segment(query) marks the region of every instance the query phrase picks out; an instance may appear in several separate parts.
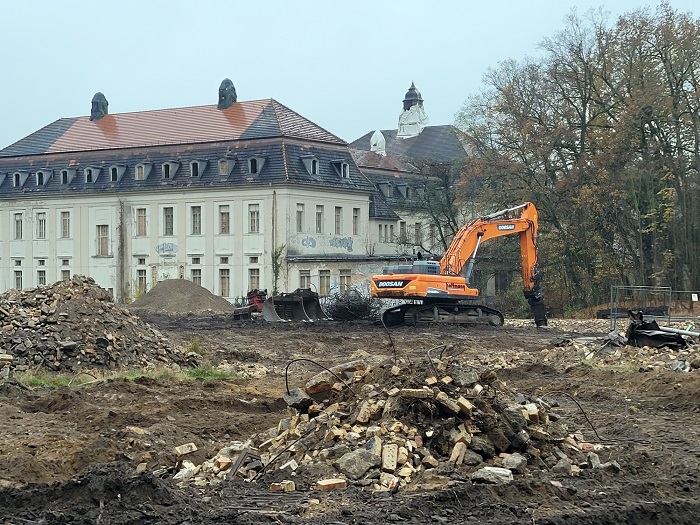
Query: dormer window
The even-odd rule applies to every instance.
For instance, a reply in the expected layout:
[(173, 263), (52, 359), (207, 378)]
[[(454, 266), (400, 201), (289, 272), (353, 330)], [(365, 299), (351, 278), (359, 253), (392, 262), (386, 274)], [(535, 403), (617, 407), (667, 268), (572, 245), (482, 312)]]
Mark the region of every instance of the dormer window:
[(266, 159), (263, 157), (253, 157), (248, 160), (248, 170), (249, 174), (257, 174), (261, 173), (263, 167)]
[(72, 168), (68, 169), (65, 169), (61, 170), (61, 179), (60, 181), (61, 185), (67, 185), (71, 183), (76, 173), (76, 170)]
[(110, 178), (110, 182), (119, 182), (126, 170), (126, 166), (120, 165), (113, 165), (109, 167)]
[(343, 160), (335, 160), (331, 162), (336, 172), (341, 178), (346, 179), (350, 179), (349, 171), (350, 167), (348, 163)]
[(162, 164), (162, 179), (166, 180), (167, 179), (173, 179), (178, 171), (180, 164), (176, 162), (166, 162)]
[(44, 186), (49, 181), (52, 172), (50, 171), (48, 171), (40, 170), (36, 172), (36, 185), (39, 186)]
[(218, 173), (221, 178), (227, 178), (231, 173), (235, 164), (235, 160), (228, 158), (224, 158), (219, 160), (218, 165)]
[(205, 160), (195, 160), (190, 163), (190, 173), (191, 177), (196, 178), (201, 177), (206, 167), (207, 161)]
[(84, 177), (85, 183), (95, 183), (100, 173), (100, 169), (95, 167), (86, 167), (84, 170)]
[(144, 163), (140, 163), (135, 166), (135, 181), (142, 181), (147, 179), (149, 175), (152, 168), (151, 164)]
[(319, 168), (319, 162), (317, 158), (313, 155), (309, 155), (301, 158), (301, 159), (305, 166), (307, 171), (311, 175), (318, 175), (320, 171)]
[(25, 172), (17, 172), (13, 173), (13, 186), (16, 187), (23, 187), (29, 175), (29, 173)]

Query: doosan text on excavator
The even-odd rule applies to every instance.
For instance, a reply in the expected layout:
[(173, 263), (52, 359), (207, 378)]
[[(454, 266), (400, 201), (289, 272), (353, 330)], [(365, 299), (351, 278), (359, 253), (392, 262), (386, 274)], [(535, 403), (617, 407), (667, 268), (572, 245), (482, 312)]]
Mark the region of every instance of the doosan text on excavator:
[(440, 323), (449, 324), (465, 324), (484, 323), (498, 326), (504, 324), (504, 317), (500, 311), (478, 303), (479, 291), (468, 284), (474, 267), (475, 259), (481, 243), (493, 238), (515, 234), (519, 235), (524, 295), (530, 306), (536, 326), (546, 326), (547, 322), (541, 285), (542, 277), (537, 267), (537, 248), (538, 214), (534, 204), (529, 202), (472, 220), (458, 231), (444, 255), (439, 262), (418, 260), (406, 265), (385, 266), (382, 275), (373, 276), (371, 282), (371, 296), (378, 298), (405, 300), (405, 303), (386, 309), (382, 315), (382, 322), (388, 327), (406, 324), (413, 325)]

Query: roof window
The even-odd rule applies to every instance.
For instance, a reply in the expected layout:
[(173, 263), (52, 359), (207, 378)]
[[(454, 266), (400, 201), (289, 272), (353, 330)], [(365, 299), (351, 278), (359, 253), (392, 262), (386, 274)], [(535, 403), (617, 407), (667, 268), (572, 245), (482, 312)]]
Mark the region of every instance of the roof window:
[(71, 183), (73, 179), (76, 174), (76, 169), (72, 168), (67, 168), (69, 169), (65, 169), (61, 170), (61, 175), (60, 184), (63, 185), (67, 185)]
[(50, 179), (52, 174), (52, 170), (38, 170), (35, 175), (36, 177), (36, 186), (43, 186), (47, 184)]
[(207, 160), (203, 160), (197, 159), (190, 162), (190, 175), (194, 178), (198, 178), (202, 176), (207, 165)]
[(173, 179), (178, 171), (180, 166), (179, 162), (168, 161), (162, 164), (161, 169), (161, 179)]
[(26, 181), (29, 175), (27, 172), (22, 171), (18, 171), (13, 173), (13, 186), (16, 187), (22, 187)]
[(99, 167), (94, 167), (91, 166), (84, 168), (84, 179), (85, 183), (95, 183), (101, 171)]
[(346, 179), (350, 179), (350, 168), (349, 164), (343, 160), (335, 160), (331, 162), (336, 172), (341, 178)]
[(143, 181), (147, 179), (150, 173), (152, 168), (152, 164), (148, 163), (140, 163), (135, 166), (135, 175), (134, 177), (136, 181)]
[(126, 166), (122, 165), (112, 165), (109, 169), (110, 178), (110, 182), (119, 182), (124, 174), (126, 170)]
[(248, 173), (251, 174), (256, 174), (254, 175), (260, 174), (265, 163), (266, 157), (259, 157), (251, 157), (248, 161)]
[(302, 156), (301, 159), (305, 166), (307, 171), (311, 175), (319, 175), (319, 162), (317, 157), (313, 155), (308, 155), (306, 156)]
[(221, 178), (227, 178), (231, 173), (235, 164), (235, 160), (230, 158), (221, 158), (218, 163), (218, 173)]

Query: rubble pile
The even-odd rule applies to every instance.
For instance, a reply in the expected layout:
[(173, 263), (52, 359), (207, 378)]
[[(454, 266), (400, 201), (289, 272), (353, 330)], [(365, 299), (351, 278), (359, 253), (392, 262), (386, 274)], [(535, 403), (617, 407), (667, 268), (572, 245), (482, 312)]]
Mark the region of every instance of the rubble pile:
[(274, 490), (314, 489), (323, 491), (352, 484), (374, 491), (391, 491), (410, 486), (418, 488), (439, 478), (443, 486), (449, 482), (506, 483), (539, 470), (571, 475), (585, 468), (621, 468), (616, 462), (602, 463), (580, 433), (571, 433), (560, 417), (543, 401), (510, 391), (491, 368), (480, 369), (462, 364), (457, 360), (431, 358), (423, 368), (407, 362), (389, 362), (372, 369), (360, 360), (321, 373), (307, 382), (304, 389), (291, 389), (285, 397), (291, 413), (276, 426), (243, 442), (233, 442), (222, 448), (214, 457), (198, 466), (188, 461), (183, 456), (173, 471), (177, 483), (199, 486), (221, 483), (234, 478), (267, 483)]
[(23, 290), (12, 290), (0, 295), (0, 368), (6, 375), (10, 370), (23, 371), (31, 370), (72, 371), (91, 369), (182, 365), (194, 365), (197, 355), (186, 355), (173, 347), (162, 334), (114, 303), (109, 292), (97, 285), (92, 278), (76, 275), (69, 281), (61, 281), (48, 286)]

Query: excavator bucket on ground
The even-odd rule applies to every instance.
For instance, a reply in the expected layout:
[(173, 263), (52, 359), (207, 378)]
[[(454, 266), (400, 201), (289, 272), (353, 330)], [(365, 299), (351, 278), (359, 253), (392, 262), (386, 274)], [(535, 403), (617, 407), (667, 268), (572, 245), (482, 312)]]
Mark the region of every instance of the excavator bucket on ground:
[(330, 319), (322, 310), (318, 293), (314, 292), (310, 289), (300, 288), (293, 292), (274, 295), (266, 299), (262, 306), (262, 313), (265, 320), (272, 322), (299, 321), (307, 321), (326, 320)]

